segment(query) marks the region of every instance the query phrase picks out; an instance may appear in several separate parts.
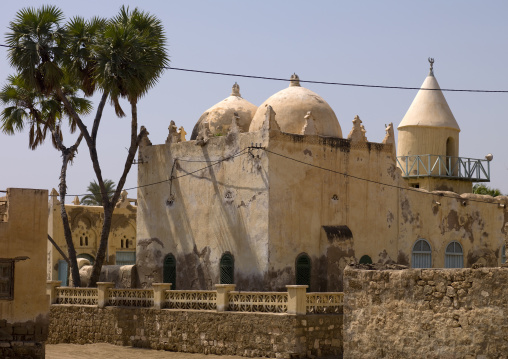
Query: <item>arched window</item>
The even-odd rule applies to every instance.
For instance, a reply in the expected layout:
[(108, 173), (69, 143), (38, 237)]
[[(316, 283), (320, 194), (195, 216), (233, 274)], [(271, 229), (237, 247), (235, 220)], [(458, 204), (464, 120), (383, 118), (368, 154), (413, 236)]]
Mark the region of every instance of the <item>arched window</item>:
[(163, 269), (163, 282), (166, 283), (171, 283), (171, 289), (176, 289), (176, 262), (175, 257), (171, 254), (167, 254), (164, 260)]
[(371, 257), (367, 255), (365, 255), (361, 257), (359, 263), (362, 264), (371, 264), (373, 263)]
[(296, 260), (296, 271), (295, 269), (296, 277), (296, 285), (308, 285), (310, 289), (311, 279), (311, 260), (307, 254), (300, 254)]
[(453, 241), (448, 244), (445, 251), (445, 268), (463, 268), (463, 249), (459, 242)]
[(224, 253), (226, 254), (223, 254), (220, 260), (220, 283), (223, 284), (234, 284), (234, 259), (232, 255), (228, 253)]
[(505, 253), (506, 249), (506, 245), (503, 245), (502, 249), (501, 250), (501, 264), (504, 264), (506, 261), (506, 257)]
[(432, 256), (431, 247), (429, 243), (424, 239), (420, 239), (416, 241), (413, 247), (412, 254), (412, 268), (432, 268)]

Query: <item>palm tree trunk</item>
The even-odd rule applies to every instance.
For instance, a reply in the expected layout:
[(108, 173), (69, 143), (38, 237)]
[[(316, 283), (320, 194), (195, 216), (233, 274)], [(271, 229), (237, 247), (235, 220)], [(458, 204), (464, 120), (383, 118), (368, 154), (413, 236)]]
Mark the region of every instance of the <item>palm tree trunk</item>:
[[(136, 154), (140, 140), (141, 134), (138, 135), (137, 130), (137, 100), (131, 100), (131, 141), (124, 167), (124, 170), (112, 199), (106, 203), (103, 197), (104, 216), (104, 220), (99, 248), (96, 260), (93, 267), (89, 285), (94, 288), (100, 277), (101, 269), (104, 261), (107, 248), (113, 212), (122, 190)], [(102, 188), (104, 187), (103, 180), (97, 176), (98, 181)], [(92, 161), (94, 161), (94, 157), (92, 155)]]
[(74, 287), (80, 287), (81, 284), (77, 262), (76, 252), (74, 246), (67, 213), (65, 207), (65, 200), (67, 187), (66, 184), (66, 174), (68, 163), (72, 157), (72, 153), (67, 149), (64, 151), (62, 151), (62, 165), (60, 177), (59, 192), (60, 190), (60, 205), (62, 222), (63, 222), (65, 240), (68, 248), (68, 255), (70, 262), (71, 275)]

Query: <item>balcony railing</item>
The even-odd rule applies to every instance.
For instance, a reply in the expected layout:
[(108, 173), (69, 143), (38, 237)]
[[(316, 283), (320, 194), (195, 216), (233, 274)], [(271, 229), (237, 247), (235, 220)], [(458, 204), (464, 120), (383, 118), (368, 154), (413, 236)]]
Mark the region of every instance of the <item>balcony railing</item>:
[(478, 159), (425, 154), (423, 155), (397, 156), (397, 165), (402, 171), (404, 178), (431, 177), (454, 179), (476, 182), (490, 182), (490, 161), (483, 159)]

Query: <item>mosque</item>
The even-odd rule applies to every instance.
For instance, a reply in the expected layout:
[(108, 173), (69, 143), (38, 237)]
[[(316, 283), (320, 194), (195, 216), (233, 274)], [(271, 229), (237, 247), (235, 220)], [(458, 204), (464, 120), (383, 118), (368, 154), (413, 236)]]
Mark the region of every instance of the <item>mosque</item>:
[(504, 248), (508, 227), (507, 196), (494, 197), (472, 194), (472, 182), (489, 182), (491, 155), (482, 160), (459, 157), (459, 127), (433, 73), (432, 62), (430, 72), (398, 127), (398, 142), (396, 146), (393, 125), (385, 126), (386, 135), (382, 143), (368, 142), (362, 120), (357, 116), (346, 138), (335, 112), (322, 97), (301, 85), (296, 74), (291, 76), (289, 86), (273, 95), (258, 107), (241, 97), (239, 86), (235, 83), (230, 96), (205, 111), (196, 124), (189, 141), (185, 141), (185, 132), (171, 121), (167, 143), (155, 145), (145, 136), (139, 148), (136, 266), (140, 287), (148, 287), (155, 282), (170, 282), (177, 289), (211, 289), (218, 283), (235, 283), (237, 290), (284, 291), (287, 284), (307, 284), (310, 291), (342, 291), (342, 271), (350, 262), (390, 264), (395, 263), (417, 268), (457, 268), (477, 265), (498, 266), (505, 261)]

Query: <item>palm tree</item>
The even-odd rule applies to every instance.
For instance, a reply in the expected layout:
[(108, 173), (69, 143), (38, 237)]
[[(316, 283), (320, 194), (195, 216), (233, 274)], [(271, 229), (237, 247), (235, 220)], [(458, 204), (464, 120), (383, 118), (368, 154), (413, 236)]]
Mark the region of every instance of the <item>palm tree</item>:
[(166, 38), (162, 24), (155, 16), (141, 11), (136, 8), (131, 11), (123, 6), (120, 10), (119, 14), (108, 22), (94, 49), (96, 65), (95, 72), (95, 78), (99, 87), (109, 95), (117, 115), (121, 117), (125, 114), (119, 103), (119, 98), (124, 98), (129, 101), (131, 109), (131, 140), (123, 172), (120, 178), (115, 192), (111, 199), (106, 196), (107, 192), (102, 177), (95, 147), (95, 138), (86, 136), (86, 128), (80, 126), (88, 145), (98, 182), (101, 188), (104, 211), (104, 221), (99, 248), (90, 281), (90, 286), (95, 286), (99, 278), (101, 267), (105, 258), (113, 210), (119, 198), (137, 151), (140, 141), (146, 129), (138, 133), (137, 102), (156, 84), (169, 60), (165, 48)]
[[(96, 286), (105, 257), (114, 207), (119, 198), (142, 137), (146, 130), (142, 129), (138, 134), (137, 102), (156, 84), (169, 60), (165, 47), (166, 39), (161, 22), (154, 16), (136, 9), (131, 11), (123, 6), (118, 15), (108, 21), (98, 18), (86, 21), (79, 17), (70, 20), (65, 27), (61, 25), (63, 18), (62, 12), (54, 6), (44, 6), (37, 10), (30, 8), (19, 11), (14, 21), (10, 22), (10, 31), (7, 35), (10, 61), (30, 88), (44, 95), (58, 99), (63, 104), (65, 111), (76, 125), (87, 145), (101, 195), (101, 203), (104, 209), (104, 219), (100, 243), (90, 282), (90, 286)], [(113, 196), (109, 198), (102, 174), (96, 146), (97, 135), (104, 107), (109, 96), (116, 113), (120, 117), (126, 116), (119, 102), (120, 97), (128, 100), (131, 108), (131, 140), (123, 171)], [(90, 131), (81, 119), (80, 115), (63, 85), (66, 78), (72, 78), (76, 85), (86, 96), (90, 96), (96, 91), (103, 92), (96, 110), (96, 114)], [(79, 283), (79, 272), (72, 267), (73, 278), (78, 277), (73, 283)]]
[[(87, 188), (88, 194), (82, 197), (80, 203), (84, 205), (99, 206), (102, 204), (102, 195), (100, 187), (95, 180), (91, 182)], [(115, 187), (115, 183), (111, 180), (105, 179), (104, 184), (106, 188), (108, 198), (111, 199), (113, 194), (116, 190)]]
[(89, 114), (92, 108), (91, 102), (80, 96), (80, 87), (75, 76), (70, 75), (70, 68), (62, 66), (65, 55), (67, 31), (61, 24), (63, 20), (63, 13), (55, 6), (43, 6), (39, 9), (26, 8), (19, 11), (9, 25), (10, 32), (5, 36), (10, 47), (8, 53), (10, 64), (17, 70), (17, 74), (8, 78), (8, 84), (1, 90), (1, 101), (5, 107), (0, 117), (2, 131), (9, 134), (23, 130), (26, 126), (30, 126), (29, 145), (33, 150), (42, 143), (50, 130), (53, 143), (62, 153), (62, 163), (59, 188), (60, 192), (61, 214), (68, 251), (72, 278), (75, 286), (80, 286), (79, 272), (67, 214), (65, 208), (67, 164), (72, 161), (83, 138), (82, 132), (71, 147), (64, 147), (62, 133), (62, 120), (68, 117), (70, 132), (73, 133), (76, 129), (75, 115)]
[[(62, 154), (62, 165), (60, 173), (60, 186), (61, 214), (64, 226), (64, 233), (68, 247), (69, 261), (72, 270), (72, 260), (76, 261), (76, 253), (74, 249), (69, 223), (65, 209), (66, 181), (66, 174), (68, 165), (74, 158), (83, 136), (79, 135), (73, 146), (67, 147), (63, 144), (62, 125), (62, 120), (68, 116), (70, 132), (74, 133), (76, 126), (59, 99), (53, 96), (46, 96), (30, 87), (21, 74), (8, 76), (8, 82), (0, 92), (0, 102), (5, 106), (0, 115), (0, 129), (5, 133), (11, 135), (22, 131), (29, 125), (29, 146), (33, 151), (44, 142), (49, 130), (53, 144)], [(77, 88), (64, 79), (62, 86), (63, 90), (78, 113), (83, 114), (89, 113), (91, 109), (90, 101), (76, 96)], [(73, 277), (73, 282), (79, 285), (79, 272), (77, 278)]]

